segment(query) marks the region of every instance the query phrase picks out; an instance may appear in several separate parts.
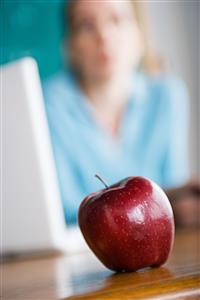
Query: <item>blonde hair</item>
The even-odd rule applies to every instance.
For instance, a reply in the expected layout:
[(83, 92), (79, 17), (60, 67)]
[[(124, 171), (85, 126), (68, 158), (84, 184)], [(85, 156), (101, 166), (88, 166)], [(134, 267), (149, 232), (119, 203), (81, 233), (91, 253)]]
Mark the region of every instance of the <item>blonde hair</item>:
[(140, 67), (148, 73), (156, 73), (161, 72), (164, 68), (164, 63), (162, 59), (157, 53), (152, 39), (152, 35), (149, 18), (148, 19), (148, 14), (145, 1), (140, 0), (136, 0), (132, 1), (131, 0), (134, 11), (135, 17), (141, 33), (144, 46), (143, 56), (142, 58), (141, 65)]

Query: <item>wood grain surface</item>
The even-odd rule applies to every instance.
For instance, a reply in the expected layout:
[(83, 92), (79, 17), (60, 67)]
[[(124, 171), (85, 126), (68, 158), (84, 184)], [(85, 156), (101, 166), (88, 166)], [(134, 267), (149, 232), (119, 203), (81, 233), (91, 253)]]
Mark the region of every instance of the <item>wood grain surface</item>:
[(92, 299), (96, 300), (101, 299), (191, 299), (200, 299), (200, 230), (178, 230), (176, 234), (174, 249), (169, 259), (165, 265), (159, 268), (150, 269), (145, 269), (132, 273), (115, 273), (106, 269), (96, 258), (91, 252), (68, 256), (61, 255), (12, 261), (1, 264), (1, 299), (27, 299)]

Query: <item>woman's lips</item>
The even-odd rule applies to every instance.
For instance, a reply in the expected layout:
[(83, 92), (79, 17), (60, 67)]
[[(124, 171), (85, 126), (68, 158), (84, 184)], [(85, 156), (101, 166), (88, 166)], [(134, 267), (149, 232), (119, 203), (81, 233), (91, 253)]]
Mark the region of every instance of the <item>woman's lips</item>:
[(113, 64), (115, 61), (115, 57), (112, 55), (108, 53), (104, 52), (100, 52), (98, 55), (98, 58), (99, 62), (106, 64)]

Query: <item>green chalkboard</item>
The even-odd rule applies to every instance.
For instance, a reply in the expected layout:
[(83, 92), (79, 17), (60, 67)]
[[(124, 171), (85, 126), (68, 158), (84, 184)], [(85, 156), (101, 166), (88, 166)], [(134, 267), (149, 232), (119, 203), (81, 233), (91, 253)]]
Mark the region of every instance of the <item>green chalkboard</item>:
[(62, 0), (0, 0), (1, 4), (0, 11), (0, 32), (1, 40), (0, 65), (25, 56), (32, 56), (37, 60), (39, 67), (41, 77), (44, 78), (57, 71), (62, 65), (62, 60), (61, 56), (62, 42), (64, 30), (64, 22), (63, 13), (64, 1)]

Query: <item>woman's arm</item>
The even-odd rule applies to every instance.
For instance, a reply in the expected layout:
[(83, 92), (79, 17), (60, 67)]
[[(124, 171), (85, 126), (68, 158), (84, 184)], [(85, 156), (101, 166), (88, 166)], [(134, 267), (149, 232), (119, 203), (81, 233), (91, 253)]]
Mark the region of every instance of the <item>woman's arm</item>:
[(175, 188), (167, 189), (165, 191), (168, 197), (171, 201), (172, 203), (179, 200), (183, 197), (190, 196), (199, 197), (200, 195), (200, 180), (196, 179), (193, 179), (185, 184)]
[(184, 185), (180, 186), (176, 188), (170, 189), (165, 190), (166, 193), (172, 205), (172, 206), (174, 213), (176, 224), (177, 226), (188, 227), (195, 227), (200, 226), (200, 180), (195, 179), (189, 182)]

